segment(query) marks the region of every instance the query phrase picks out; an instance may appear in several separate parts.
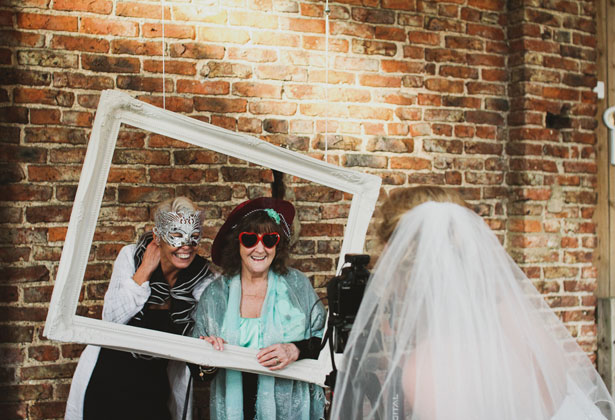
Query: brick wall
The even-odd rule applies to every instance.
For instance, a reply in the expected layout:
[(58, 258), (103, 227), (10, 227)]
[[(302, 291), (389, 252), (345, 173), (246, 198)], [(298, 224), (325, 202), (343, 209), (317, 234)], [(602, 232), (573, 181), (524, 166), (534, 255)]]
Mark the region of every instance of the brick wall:
[[(325, 86), (325, 26), (323, 1), (259, 0), (165, 1), (166, 108), (322, 159), (327, 138), (329, 162), (382, 176), (383, 192), (406, 185), (429, 184), (453, 186), (463, 193), (499, 236), (590, 356), (595, 350), (595, 303), (596, 271), (592, 261), (597, 236), (592, 218), (596, 203), (595, 73), (596, 39), (592, 1), (395, 0), (349, 0), (330, 3), (329, 85)], [(100, 90), (119, 88), (145, 101), (162, 106), (162, 46), (161, 5), (158, 1), (0, 0), (0, 102), (1, 216), (0, 351), (0, 418), (60, 418), (81, 345), (49, 343), (41, 334), (66, 229)], [(160, 199), (186, 193), (206, 209), (207, 227), (202, 252), (208, 255), (211, 238), (231, 207), (246, 198), (268, 193), (280, 183), (271, 171), (129, 127), (123, 127), (116, 148), (78, 313), (98, 317), (115, 252), (148, 227), (151, 207)], [(292, 258), (320, 287), (332, 273), (350, 197), (286, 176), (281, 179), (288, 197), (298, 204), (303, 229)], [(370, 239), (367, 249), (376, 252), (378, 248)]]

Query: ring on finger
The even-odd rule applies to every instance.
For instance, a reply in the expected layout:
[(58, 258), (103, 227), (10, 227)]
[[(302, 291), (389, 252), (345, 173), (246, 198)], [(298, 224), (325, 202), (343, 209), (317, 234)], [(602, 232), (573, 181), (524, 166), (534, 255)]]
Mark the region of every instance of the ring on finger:
[(280, 361), (278, 357), (276, 355), (275, 358), (275, 364), (278, 365), (280, 364)]

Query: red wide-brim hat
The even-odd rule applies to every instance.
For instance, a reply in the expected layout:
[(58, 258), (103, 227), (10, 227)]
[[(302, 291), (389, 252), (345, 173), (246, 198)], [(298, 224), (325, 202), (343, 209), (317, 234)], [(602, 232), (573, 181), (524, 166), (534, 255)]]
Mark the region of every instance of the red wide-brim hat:
[(267, 197), (262, 197), (250, 200), (242, 203), (235, 207), (229, 215), (224, 223), (219, 230), (214, 239), (211, 250), (211, 258), (215, 265), (220, 265), (223, 247), (223, 242), (226, 236), (241, 220), (245, 216), (250, 213), (258, 210), (273, 209), (283, 217), (289, 229), (292, 225), (295, 214), (295, 208), (290, 202), (285, 200)]

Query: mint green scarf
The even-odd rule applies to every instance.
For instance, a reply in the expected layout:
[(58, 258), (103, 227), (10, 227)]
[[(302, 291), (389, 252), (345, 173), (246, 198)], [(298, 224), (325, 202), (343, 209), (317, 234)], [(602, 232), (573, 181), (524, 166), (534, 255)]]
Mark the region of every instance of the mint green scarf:
[[(286, 282), (271, 270), (268, 275), (268, 288), (261, 312), (258, 342), (258, 348), (263, 348), (273, 344), (297, 341), (307, 338), (305, 334), (306, 317), (304, 313), (290, 304)], [(240, 276), (236, 275), (230, 279), (228, 304), (222, 327), (223, 336), (229, 344), (239, 345), (240, 339), (240, 318), (241, 284)], [(226, 370), (226, 413), (229, 419), (243, 419), (242, 373), (234, 370)], [(264, 419), (275, 419), (276, 408), (274, 396), (275, 381), (272, 376), (260, 375), (258, 381), (257, 404), (257, 417)]]

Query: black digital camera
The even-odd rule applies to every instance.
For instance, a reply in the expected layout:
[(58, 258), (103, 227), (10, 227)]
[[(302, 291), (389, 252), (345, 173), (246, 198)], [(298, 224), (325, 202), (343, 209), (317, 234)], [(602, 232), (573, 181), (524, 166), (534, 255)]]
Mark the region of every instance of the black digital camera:
[(340, 275), (331, 279), (327, 286), (327, 290), (329, 306), (329, 318), (328, 327), (332, 332), (331, 342), (336, 353), (343, 353), (348, 337), (361, 303), (363, 296), (370, 274), (367, 266), (370, 260), (370, 256), (365, 254), (345, 254), (345, 264), (350, 264), (343, 267)]

